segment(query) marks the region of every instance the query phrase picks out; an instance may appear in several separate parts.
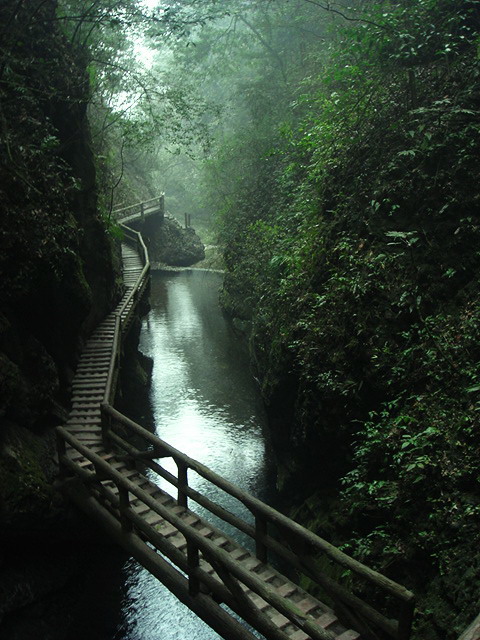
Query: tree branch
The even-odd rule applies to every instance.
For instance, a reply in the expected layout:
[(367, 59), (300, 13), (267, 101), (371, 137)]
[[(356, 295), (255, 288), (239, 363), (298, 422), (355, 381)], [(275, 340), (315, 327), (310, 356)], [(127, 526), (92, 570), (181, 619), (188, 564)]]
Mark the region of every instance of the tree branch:
[(304, 2), (311, 4), (320, 8), (326, 11), (337, 14), (347, 21), (358, 22), (371, 25), (383, 30), (391, 32), (395, 32), (395, 29), (387, 25), (382, 25), (374, 21), (363, 18), (356, 18), (348, 16), (341, 11), (332, 7), (330, 2), (323, 4), (314, 0), (304, 0)]
[(287, 78), (285, 70), (285, 66), (282, 58), (265, 39), (259, 31), (248, 21), (241, 15), (237, 16), (256, 36), (261, 43), (271, 54), (277, 62), (283, 79), (286, 85), (288, 83)]

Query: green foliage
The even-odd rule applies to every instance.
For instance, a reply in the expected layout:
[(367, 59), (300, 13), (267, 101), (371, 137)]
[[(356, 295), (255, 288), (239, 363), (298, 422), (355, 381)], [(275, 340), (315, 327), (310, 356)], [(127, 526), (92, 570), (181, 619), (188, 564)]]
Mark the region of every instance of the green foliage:
[(3, 31), (0, 47), (0, 198), (2, 217), (0, 260), (2, 309), (0, 333), (0, 375), (3, 379), (0, 410), (6, 419), (33, 429), (52, 423), (52, 400), (63, 401), (71, 369), (74, 365), (82, 333), (91, 330), (87, 323), (104, 314), (114, 295), (111, 246), (97, 212), (95, 175), (86, 116), (87, 104), (90, 96), (83, 57), (74, 53), (71, 45), (58, 27), (55, 1), (24, 3), (8, 0), (0, 6), (0, 21)]
[[(0, 269), (2, 273), (2, 300), (8, 305), (21, 293), (35, 290), (41, 280), (52, 273), (59, 283), (66, 274), (79, 269), (75, 253), (78, 243), (76, 224), (70, 212), (79, 186), (73, 178), (64, 159), (58, 131), (51, 121), (56, 116), (53, 95), (56, 100), (80, 101), (82, 77), (80, 73), (71, 76), (61, 75), (52, 60), (54, 54), (65, 56), (65, 65), (75, 68), (62, 39), (43, 23), (30, 21), (31, 15), (27, 9), (14, 14), (14, 2), (4, 5), (2, 12), (6, 24), (10, 19), (27, 25), (28, 37), (21, 41), (17, 31), (12, 29), (4, 41), (1, 52), (3, 73), (0, 79), (0, 101), (1, 105), (0, 138), (4, 153), (0, 159), (1, 186), (0, 197), (3, 213), (2, 250), (0, 254)], [(45, 19), (51, 18), (51, 2), (38, 17)], [(31, 63), (34, 56), (37, 60), (33, 69)], [(51, 108), (44, 108), (47, 102)]]
[[(462, 556), (478, 559), (480, 505), (476, 489), (480, 472), (477, 458), (479, 425), (478, 378), (480, 317), (478, 311), (480, 242), (478, 162), (480, 151), (480, 72), (478, 50), (480, 23), (478, 2), (418, 0), (410, 3), (372, 2), (332, 39), (294, 89), (293, 113), (277, 122), (282, 138), (266, 133), (261, 157), (253, 158), (238, 141), (229, 154), (243, 170), (230, 181), (224, 212), (227, 273), (224, 297), (231, 311), (252, 321), (252, 348), (267, 402), (272, 405), (274, 439), (301, 461), (305, 493), (329, 487), (339, 497), (337, 535), (352, 553), (414, 587), (422, 596), (418, 637), (436, 637), (426, 610), (436, 609), (441, 638), (457, 636), (473, 596)], [(451, 575), (464, 586), (463, 593), (445, 605)], [(274, 411), (281, 402), (288, 425)], [(276, 153), (267, 153), (269, 135)]]

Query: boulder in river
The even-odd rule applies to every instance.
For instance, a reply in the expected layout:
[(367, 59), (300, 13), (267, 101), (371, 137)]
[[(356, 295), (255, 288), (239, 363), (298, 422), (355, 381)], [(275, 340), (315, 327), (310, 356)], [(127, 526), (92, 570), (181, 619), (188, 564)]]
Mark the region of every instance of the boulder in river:
[(204, 259), (205, 257), (205, 247), (200, 238), (192, 227), (184, 228), (173, 218), (169, 217), (158, 220), (153, 217), (146, 220), (142, 228), (142, 232), (147, 239), (150, 258), (153, 263), (163, 263), (170, 266), (179, 266), (184, 267), (192, 265)]

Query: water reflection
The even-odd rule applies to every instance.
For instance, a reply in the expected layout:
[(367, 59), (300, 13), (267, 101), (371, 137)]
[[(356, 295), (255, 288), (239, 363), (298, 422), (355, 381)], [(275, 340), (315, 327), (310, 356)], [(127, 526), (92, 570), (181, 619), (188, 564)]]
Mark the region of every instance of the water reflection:
[[(152, 309), (142, 328), (140, 350), (155, 360), (150, 397), (158, 435), (174, 446), (200, 461), (242, 488), (263, 499), (267, 499), (267, 462), (263, 435), (264, 417), (260, 400), (248, 367), (247, 357), (237, 337), (226, 322), (218, 305), (218, 292), (221, 280), (217, 274), (183, 272), (179, 274), (153, 274), (151, 296)], [(182, 640), (189, 638), (212, 640), (220, 637), (193, 614), (154, 578), (132, 560), (124, 567), (126, 590), (122, 609), (123, 623), (116, 638), (123, 640)], [(245, 508), (190, 471), (189, 484), (243, 517), (250, 518)], [(173, 461), (165, 461), (165, 466), (172, 472), (176, 471)], [(173, 493), (163, 479), (162, 486)]]

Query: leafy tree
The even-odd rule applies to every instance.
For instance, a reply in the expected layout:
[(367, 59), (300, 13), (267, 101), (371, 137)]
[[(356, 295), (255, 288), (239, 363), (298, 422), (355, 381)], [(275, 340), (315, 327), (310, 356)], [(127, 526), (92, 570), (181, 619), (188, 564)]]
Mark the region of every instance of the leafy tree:
[[(316, 495), (308, 501), (319, 510), (327, 488), (341, 502), (332, 534), (354, 554), (416, 588), (422, 596), (419, 638), (437, 637), (427, 610), (434, 610), (440, 636), (455, 637), (467, 620), (464, 614), (476, 597), (466, 575), (478, 575), (478, 502), (472, 491), (478, 470), (476, 461), (478, 330), (478, 195), (476, 161), (478, 154), (478, 58), (479, 8), (476, 2), (416, 1), (412, 2), (371, 2), (352, 12), (340, 30), (337, 13), (333, 32), (320, 47), (312, 46), (297, 70), (286, 54), (283, 59), (288, 79), (284, 96), (270, 111), (262, 109), (261, 92), (270, 88), (257, 66), (260, 82), (244, 97), (246, 121), (233, 119), (222, 150), (210, 163), (210, 189), (219, 191), (215, 203), (223, 212), (227, 269), (223, 299), (231, 312), (251, 321), (250, 341), (265, 397), (270, 406), (271, 428), (283, 464), (301, 475), (304, 492)], [(445, 595), (452, 587), (451, 575), (462, 587), (454, 605)], [(327, 4), (308, 2), (309, 9), (325, 20)], [(279, 18), (287, 3), (272, 3), (270, 19)], [(272, 93), (283, 87), (279, 70)], [(462, 558), (468, 557), (474, 565), (468, 568)]]

